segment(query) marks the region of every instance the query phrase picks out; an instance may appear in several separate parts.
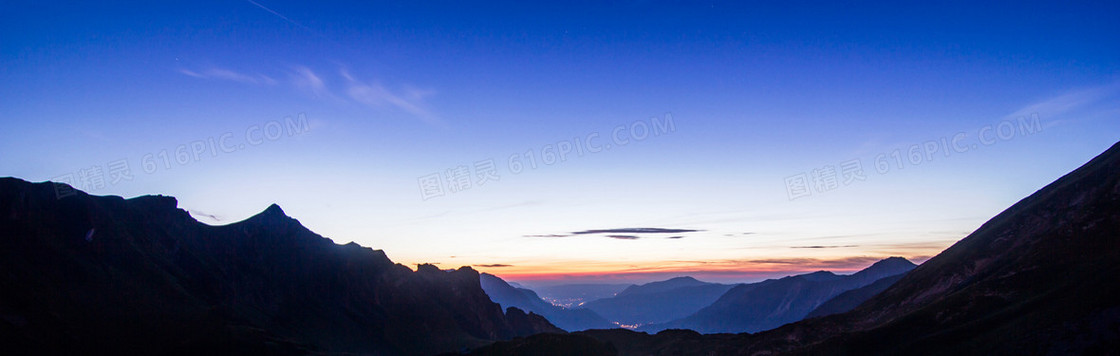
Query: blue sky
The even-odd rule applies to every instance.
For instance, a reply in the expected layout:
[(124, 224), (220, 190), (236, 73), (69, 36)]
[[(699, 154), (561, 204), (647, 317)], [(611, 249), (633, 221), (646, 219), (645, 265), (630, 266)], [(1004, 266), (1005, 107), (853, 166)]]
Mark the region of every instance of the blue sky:
[[(639, 281), (689, 274), (712, 280), (742, 281), (812, 269), (853, 270), (892, 254), (921, 260), (942, 250), (1003, 209), (1103, 151), (1120, 137), (1120, 27), (1115, 4), (1044, 3), (869, 5), (818, 3), (653, 2), (509, 3), (377, 3), (246, 1), (93, 4), (14, 2), (0, 16), (0, 173), (33, 181), (64, 180), (95, 195), (172, 194), (201, 221), (212, 224), (234, 223), (276, 202), (311, 229), (335, 240), (384, 249), (393, 260), (407, 264), (430, 262), (446, 268), (468, 265), (512, 279), (554, 281)], [(671, 236), (658, 233), (570, 234), (580, 230), (655, 228), (700, 230)]]

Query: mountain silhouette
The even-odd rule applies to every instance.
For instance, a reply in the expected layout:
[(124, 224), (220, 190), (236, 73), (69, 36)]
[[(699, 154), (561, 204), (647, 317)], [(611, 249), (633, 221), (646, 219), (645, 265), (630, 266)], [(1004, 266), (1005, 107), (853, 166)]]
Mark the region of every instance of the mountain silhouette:
[(479, 346), (495, 341), (542, 332), (561, 332), (542, 317), (513, 308), (504, 311), (481, 290), (478, 272), (466, 267), (447, 272), (430, 265), (419, 265), (416, 271), (390, 261), (383, 252), (353, 244), (339, 245), (312, 232), (273, 205), (251, 218), (225, 226), (209, 226), (196, 221), (169, 196), (145, 196), (131, 199), (91, 196), (79, 191), (59, 199), (54, 183), (29, 183), (15, 178), (0, 178), (0, 301), (0, 345), (10, 354), (66, 354), (94, 352), (112, 354), (297, 354), (318, 353), (429, 354)]
[(844, 292), (830, 299), (819, 306), (809, 313), (805, 318), (812, 318), (841, 313), (849, 311), (886, 289), (904, 277), (905, 273), (882, 278), (866, 286)]
[[(1006, 209), (960, 241), (903, 276), (900, 280), (848, 312), (809, 319), (754, 334), (702, 334), (688, 330), (666, 330), (654, 335), (626, 330), (591, 330), (552, 338), (593, 338), (614, 349), (614, 355), (756, 355), (779, 354), (816, 355), (910, 355), (1019, 355), (1116, 354), (1120, 347), (1120, 266), (1120, 159), (1120, 142), (1094, 159)], [(505, 350), (518, 345), (523, 353), (547, 347), (542, 338), (502, 342), (489, 350)]]
[(581, 308), (591, 310), (609, 320), (624, 325), (641, 325), (664, 322), (690, 315), (713, 302), (733, 286), (699, 281), (691, 277), (678, 277), (667, 280), (628, 287), (613, 297), (595, 300), (583, 304)]
[[(926, 353), (948, 353), (1073, 354), (1115, 352), (1120, 344), (1120, 267), (1120, 161), (1119, 142), (1084, 165), (1008, 208), (963, 239), (923, 264), (896, 283), (850, 312), (823, 318), (803, 326), (775, 331), (802, 343), (814, 342), (813, 350), (839, 348), (859, 353), (899, 350)], [(801, 332), (805, 327), (817, 329), (819, 334), (807, 338)], [(859, 330), (841, 337), (838, 328)]]
[(736, 286), (725, 293), (710, 305), (685, 318), (662, 324), (645, 327), (638, 330), (655, 332), (666, 329), (689, 329), (704, 333), (755, 332), (770, 329), (802, 319), (813, 310), (839, 294), (868, 285), (882, 278), (906, 273), (916, 266), (902, 257), (892, 257), (880, 261), (852, 275), (838, 275), (826, 271), (822, 271)]
[(632, 285), (619, 292), (615, 297), (624, 297), (628, 295), (638, 295), (645, 294), (660, 293), (675, 289), (686, 287), (693, 287), (710, 285), (715, 284), (700, 281), (688, 276), (677, 277), (662, 281), (653, 282), (640, 285)]
[(569, 331), (575, 331), (591, 329), (604, 329), (617, 327), (594, 312), (586, 309), (566, 309), (551, 304), (543, 300), (532, 290), (515, 287), (498, 277), (487, 273), (481, 273), (480, 278), (481, 286), (491, 300), (503, 307), (513, 307), (543, 316), (559, 328)]

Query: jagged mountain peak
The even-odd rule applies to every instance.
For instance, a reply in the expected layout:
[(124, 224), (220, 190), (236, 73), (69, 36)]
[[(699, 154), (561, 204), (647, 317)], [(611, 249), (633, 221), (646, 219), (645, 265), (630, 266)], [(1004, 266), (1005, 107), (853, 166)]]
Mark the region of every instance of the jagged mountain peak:
[(261, 214), (265, 215), (282, 216), (287, 216), (281, 207), (278, 204), (274, 203), (268, 206)]
[(269, 205), (266, 209), (245, 220), (268, 220), (272, 221), (279, 220), (295, 220), (295, 219), (287, 215), (281, 207), (277, 204), (274, 203)]
[[(388, 259), (383, 252), (352, 243), (340, 245), (305, 228), (275, 204), (242, 222), (218, 226), (203, 224), (178, 207), (175, 197), (143, 196), (127, 200), (116, 196), (92, 196), (80, 191), (59, 198), (54, 182), (32, 183), (12, 178), (0, 179), (0, 259), (0, 285), (17, 287), (3, 289), (0, 300), (5, 320), (19, 320), (22, 325), (0, 322), (0, 342), (10, 354), (69, 354), (94, 348), (121, 354), (199, 353), (298, 354), (435, 354), (479, 346), (489, 342), (541, 332), (561, 332), (537, 314), (505, 313), (479, 286), (477, 272), (468, 267), (446, 272), (423, 265), (415, 272)], [(123, 344), (104, 340), (130, 340)]]

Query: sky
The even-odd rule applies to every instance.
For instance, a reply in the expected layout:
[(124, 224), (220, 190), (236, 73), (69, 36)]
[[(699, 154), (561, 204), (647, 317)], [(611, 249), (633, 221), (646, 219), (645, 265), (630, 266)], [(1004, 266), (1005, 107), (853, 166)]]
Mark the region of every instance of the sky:
[(0, 20), (0, 175), (35, 181), (61, 181), (94, 195), (171, 195), (200, 222), (219, 226), (245, 219), (275, 203), (308, 228), (339, 243), (354, 242), (380, 250), (401, 264), (433, 263), (442, 268), (468, 266), (512, 280), (540, 285), (582, 282), (638, 283), (686, 275), (717, 282), (745, 282), (815, 270), (852, 272), (891, 255), (924, 262), (1006, 208), (1102, 152), (1120, 136), (1120, 4), (1053, 2), (857, 4), (826, 2), (374, 2), (370, 3), (257, 1), (6, 2)]

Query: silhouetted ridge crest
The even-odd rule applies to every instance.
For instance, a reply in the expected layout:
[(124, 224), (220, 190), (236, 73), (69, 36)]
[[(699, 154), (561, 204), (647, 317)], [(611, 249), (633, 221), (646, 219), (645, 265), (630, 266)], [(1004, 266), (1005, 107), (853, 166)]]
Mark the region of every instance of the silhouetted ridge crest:
[(275, 204), (240, 222), (219, 226), (204, 225), (179, 208), (174, 197), (144, 196), (133, 198), (91, 196), (79, 191), (59, 200), (54, 183), (29, 183), (15, 178), (0, 178), (0, 293), (0, 345), (11, 354), (73, 354), (95, 349), (108, 354), (304, 354), (309, 353), (350, 354), (427, 355), (480, 346), (490, 342), (542, 332), (561, 332), (539, 315), (514, 312), (509, 316), (481, 290), (478, 273), (469, 267), (447, 272), (429, 265), (413, 270), (390, 261), (383, 252), (351, 243), (340, 245), (305, 228)]
[(299, 221), (287, 215), (280, 206), (274, 203), (270, 205), (264, 210), (257, 214), (243, 221), (244, 222), (263, 224), (280, 224), (279, 227), (283, 227), (290, 223), (294, 223), (298, 224)]
[(278, 204), (272, 203), (260, 214), (270, 216), (282, 216), (287, 217), (287, 216), (281, 207)]

